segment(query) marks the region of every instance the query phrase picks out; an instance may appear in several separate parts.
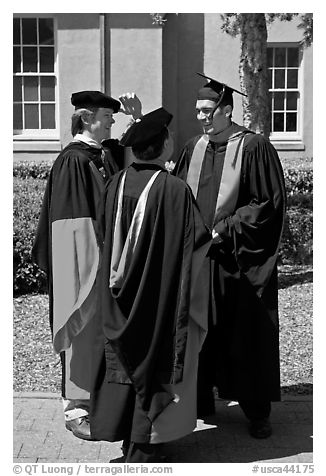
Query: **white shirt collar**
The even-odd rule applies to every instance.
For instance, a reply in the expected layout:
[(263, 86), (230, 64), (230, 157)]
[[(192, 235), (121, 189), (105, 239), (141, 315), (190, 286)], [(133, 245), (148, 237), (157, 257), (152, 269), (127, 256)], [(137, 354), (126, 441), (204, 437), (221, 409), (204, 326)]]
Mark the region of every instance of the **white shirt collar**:
[(73, 142), (75, 142), (80, 141), (85, 143), (90, 146), (95, 148), (102, 149), (102, 146), (96, 141), (83, 134), (79, 134), (78, 132), (73, 138)]

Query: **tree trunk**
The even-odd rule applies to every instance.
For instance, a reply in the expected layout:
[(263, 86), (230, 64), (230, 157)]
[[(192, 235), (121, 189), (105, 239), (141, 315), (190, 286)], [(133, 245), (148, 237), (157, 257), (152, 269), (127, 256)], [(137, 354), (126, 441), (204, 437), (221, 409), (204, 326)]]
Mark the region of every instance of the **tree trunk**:
[(267, 67), (267, 31), (265, 13), (252, 13), (246, 14), (244, 13), (240, 15), (241, 52), (239, 68), (240, 81), (243, 91), (248, 95), (243, 99), (244, 119), (244, 125), (255, 132), (260, 133), (268, 139), (270, 132), (270, 118)]

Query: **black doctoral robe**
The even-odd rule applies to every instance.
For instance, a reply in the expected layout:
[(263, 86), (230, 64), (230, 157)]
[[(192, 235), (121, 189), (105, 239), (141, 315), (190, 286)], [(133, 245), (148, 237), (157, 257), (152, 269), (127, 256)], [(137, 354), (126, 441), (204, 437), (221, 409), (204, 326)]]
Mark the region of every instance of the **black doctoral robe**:
[[(141, 443), (150, 442), (153, 422), (175, 398), (172, 385), (182, 381), (188, 330), (191, 275), (191, 268), (195, 240), (198, 246), (208, 241), (210, 237), (201, 219), (189, 188), (182, 180), (169, 175), (160, 165), (149, 163), (133, 163), (128, 169), (114, 176), (108, 185), (105, 204), (105, 236), (101, 277), (101, 312), (104, 332), (99, 334), (96, 349), (97, 355), (94, 359), (94, 385), (91, 395), (90, 425), (93, 438), (113, 441), (126, 438)], [(141, 195), (147, 182), (159, 171), (146, 199)], [(120, 185), (125, 175), (124, 195), (119, 197)], [(124, 267), (123, 273), (119, 272), (121, 262)], [(119, 202), (122, 207), (121, 216), (118, 211)], [(126, 242), (126, 255), (122, 249)]]
[(124, 167), (125, 148), (119, 144), (119, 139), (105, 139), (101, 144), (105, 152), (104, 162), (108, 177), (111, 176), (123, 169)]
[[(97, 296), (97, 276), (101, 251), (101, 240), (98, 222), (98, 213), (107, 178), (113, 173), (109, 164), (101, 159), (102, 150), (79, 141), (72, 141), (59, 155), (52, 167), (45, 192), (39, 221), (32, 253), (34, 260), (47, 275), (49, 288), (50, 320), (54, 349), (62, 356), (62, 395), (67, 398), (87, 399), (90, 388), (90, 354), (93, 343), (93, 319), (96, 314)], [(68, 348), (71, 355), (65, 354)], [(73, 342), (73, 352), (70, 351)]]
[[(227, 141), (219, 143), (208, 142), (200, 172), (197, 199), (205, 224), (220, 235), (222, 242), (211, 247), (202, 272), (210, 291), (207, 295), (207, 305), (209, 309), (209, 329), (200, 360), (200, 374), (205, 374), (204, 382), (208, 380), (210, 387), (217, 386), (220, 398), (236, 400), (265, 400), (276, 401), (280, 399), (279, 332), (278, 313), (277, 258), (285, 210), (285, 189), (282, 168), (277, 154), (271, 143), (262, 137), (234, 124), (230, 127), (229, 138), (234, 132), (244, 134), (244, 140), (237, 198), (233, 207), (229, 212), (220, 214), (218, 220), (214, 224), (214, 214), (217, 198), (220, 192)], [(193, 150), (200, 137), (195, 137), (186, 144), (173, 173), (186, 181)]]

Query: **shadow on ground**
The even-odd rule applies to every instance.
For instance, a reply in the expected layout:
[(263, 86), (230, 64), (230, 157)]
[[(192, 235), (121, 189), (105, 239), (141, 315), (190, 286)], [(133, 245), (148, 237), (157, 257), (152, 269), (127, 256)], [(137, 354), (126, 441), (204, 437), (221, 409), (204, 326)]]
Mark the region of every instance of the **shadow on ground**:
[(313, 393), (313, 384), (311, 383), (300, 383), (286, 386), (282, 386), (281, 391), (283, 396), (292, 395), (298, 396), (305, 395), (312, 395)]
[(273, 433), (270, 438), (258, 440), (249, 436), (247, 429), (247, 422), (238, 405), (232, 402), (219, 402), (216, 415), (204, 420), (202, 428), (182, 439), (165, 445), (165, 454), (169, 462), (176, 463), (244, 463), (264, 461), (277, 461), (282, 462), (283, 459), (294, 462), (312, 462), (312, 409), (310, 404), (305, 402), (279, 402), (273, 404), (272, 419)]
[[(247, 431), (247, 421), (237, 403), (216, 399), (216, 413), (203, 421), (198, 421), (197, 429), (192, 434), (162, 446), (167, 459), (164, 463), (237, 463), (268, 462), (312, 463), (312, 398), (308, 395), (299, 397), (292, 396), (281, 402), (273, 402), (271, 419), (273, 433), (270, 438), (259, 440), (251, 438)], [(41, 398), (36, 395), (31, 398), (19, 396), (14, 399), (14, 439), (13, 452), (14, 462), (23, 463), (86, 463), (122, 462), (121, 442), (110, 443), (105, 441), (84, 441), (74, 437), (71, 432), (65, 430), (61, 403), (59, 398)]]
[(280, 270), (278, 278), (278, 285), (279, 289), (283, 289), (297, 284), (312, 283), (313, 281), (313, 272), (311, 268), (307, 269), (307, 267), (289, 267), (289, 270)]

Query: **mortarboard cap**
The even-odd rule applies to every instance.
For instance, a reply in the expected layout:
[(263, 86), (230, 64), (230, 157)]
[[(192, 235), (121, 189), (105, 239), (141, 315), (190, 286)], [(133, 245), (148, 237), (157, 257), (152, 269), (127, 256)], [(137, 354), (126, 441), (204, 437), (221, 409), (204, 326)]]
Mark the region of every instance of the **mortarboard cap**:
[(120, 144), (124, 146), (129, 146), (131, 147), (149, 143), (153, 140), (168, 126), (174, 116), (171, 114), (162, 107), (161, 108), (154, 110), (138, 119), (129, 127), (120, 141)]
[(197, 74), (207, 79), (209, 81), (201, 88), (200, 88), (197, 95), (197, 99), (201, 100), (202, 99), (208, 99), (220, 104), (222, 100), (227, 98), (231, 99), (233, 92), (246, 96), (246, 94), (227, 85), (205, 75), (201, 73), (197, 72)]
[(95, 107), (110, 108), (116, 113), (120, 110), (120, 101), (117, 100), (99, 91), (81, 91), (72, 94), (71, 98), (71, 102), (75, 109), (91, 107)]

